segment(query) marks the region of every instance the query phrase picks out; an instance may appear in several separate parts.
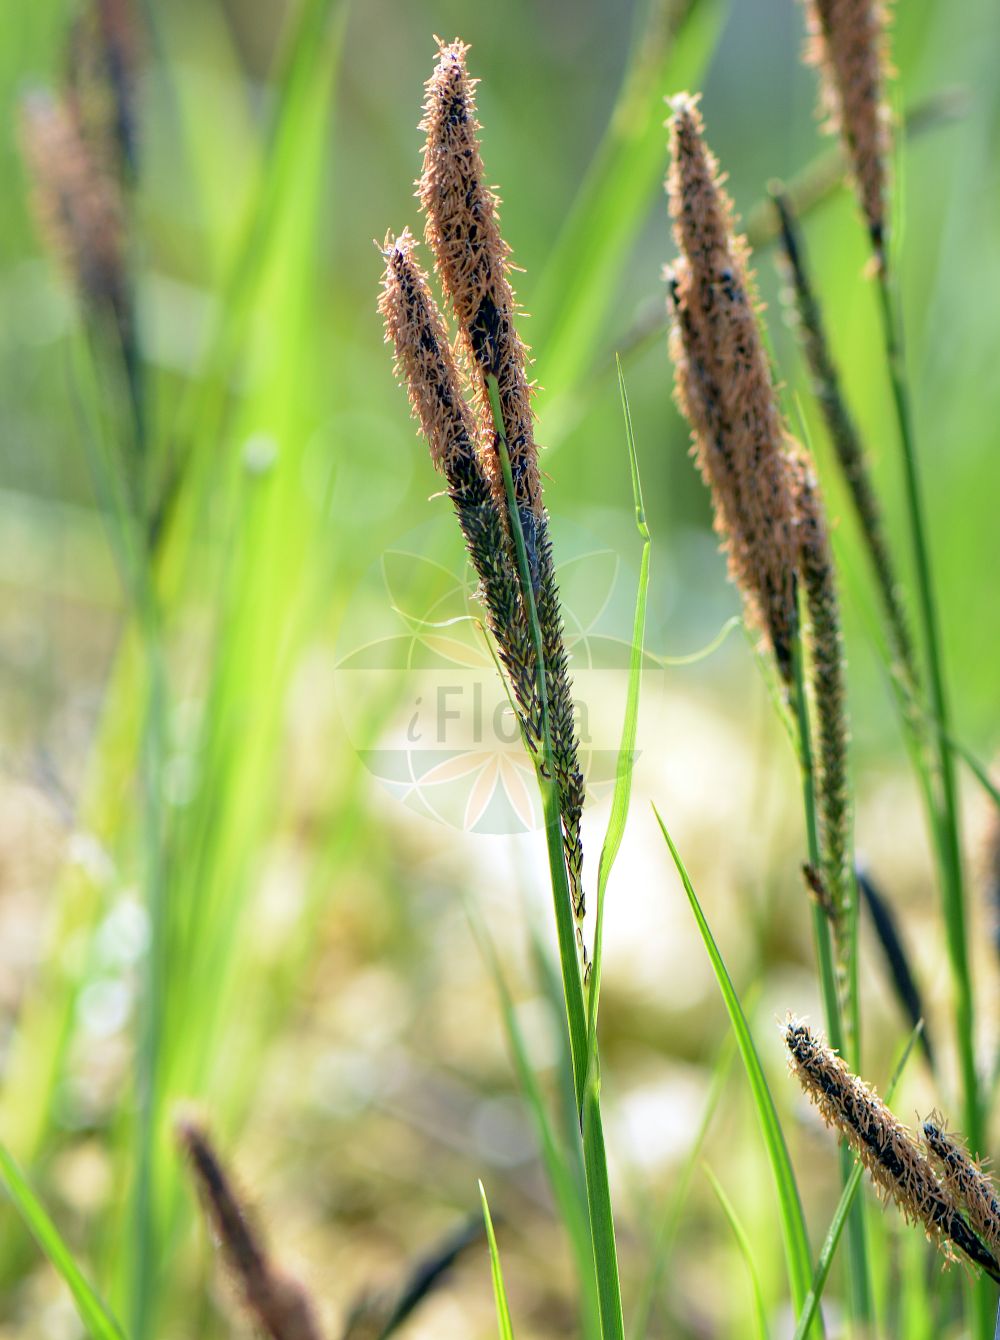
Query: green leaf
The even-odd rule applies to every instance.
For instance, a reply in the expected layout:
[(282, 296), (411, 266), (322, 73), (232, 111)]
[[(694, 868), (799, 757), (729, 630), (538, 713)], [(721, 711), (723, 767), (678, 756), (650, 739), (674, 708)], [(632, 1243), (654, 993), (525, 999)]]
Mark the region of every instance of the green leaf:
[(693, 0), (685, 6), (679, 27), (662, 13), (666, 6), (655, 6), (652, 21), (636, 43), (610, 122), (573, 203), (531, 305), (535, 345), (545, 350), (546, 382), (553, 394), (541, 398), (546, 441), (553, 445), (580, 411), (580, 396), (574, 394), (593, 363), (628, 253), (660, 192), (666, 161), (664, 96), (681, 88), (697, 86), (718, 40), (728, 9), (728, 0)]
[(505, 1289), (501, 1265), (494, 1230), (487, 1199), (481, 1179), (478, 1183), (490, 1256), (492, 1277), (499, 1333), (501, 1340), (515, 1340)]
[(79, 1269), (68, 1247), (6, 1147), (0, 1144), (0, 1173), (10, 1198), (32, 1235), (71, 1291), (81, 1320), (94, 1340), (124, 1340), (124, 1333), (114, 1317)]
[(709, 1167), (705, 1166), (704, 1170), (712, 1186), (730, 1226), (746, 1265), (753, 1295), (755, 1327), (758, 1340), (768, 1340), (769, 1335), (765, 1303), (758, 1273), (749, 1240), (735, 1209), (718, 1180)]
[[(811, 1259), (806, 1226), (797, 1184), (778, 1116), (749, 1027), (737, 994), (698, 900), (683, 862), (661, 817), (654, 806), (654, 813), (684, 887), (716, 976), (750, 1085), (755, 1109), (774, 1178), (790, 1287), (796, 1311), (801, 1311), (808, 1292), (811, 1274)], [(821, 1317), (817, 1314), (815, 1321), (815, 1335), (823, 1335)]]
[(620, 360), (617, 367), (629, 458), (637, 529), (643, 542), (632, 638), (625, 714), (616, 766), (616, 776), (609, 821), (599, 860), (594, 938), (588, 1007), (588, 1069), (595, 1063), (597, 1018), (601, 980), (605, 896), (610, 873), (622, 843), (630, 803), (635, 754), (651, 553), (651, 539), (645, 517), (636, 449), (628, 400)]

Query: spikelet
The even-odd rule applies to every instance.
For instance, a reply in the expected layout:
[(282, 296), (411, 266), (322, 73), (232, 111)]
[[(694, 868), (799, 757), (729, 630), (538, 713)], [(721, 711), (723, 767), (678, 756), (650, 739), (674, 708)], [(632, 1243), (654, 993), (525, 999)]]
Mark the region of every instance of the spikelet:
[(122, 205), (116, 184), (93, 157), (81, 134), (79, 123), (68, 105), (40, 89), (28, 95), (23, 104), (21, 124), (21, 147), (32, 181), (34, 207), (40, 230), (54, 252), (71, 274), (82, 300), (93, 311), (111, 316), (125, 344), (131, 339), (132, 320), (124, 250)]
[(67, 99), (82, 128), (83, 136), (104, 167), (125, 181), (134, 181), (138, 170), (137, 76), (139, 60), (139, 36), (133, 0), (87, 0), (72, 28), (67, 56), (66, 85)]
[(275, 1270), (205, 1131), (195, 1122), (185, 1119), (177, 1124), (177, 1137), (188, 1160), (208, 1217), (227, 1261), (237, 1279), (246, 1309), (263, 1332), (274, 1340), (322, 1340), (307, 1293), (296, 1283)]
[(387, 238), (382, 249), (385, 265), (379, 309), (385, 321), (386, 339), (395, 349), (397, 375), (407, 388), (413, 412), (428, 443), (435, 466), (444, 474), (473, 566), (481, 583), (480, 593), (487, 610), (488, 621), (522, 715), (522, 726), (531, 748), (539, 748), (541, 729), (535, 652), (519, 588), (505, 515), (499, 508), (475, 447), (475, 431), (472, 416), (462, 394), (461, 383), (442, 319), (414, 253), (414, 239), (407, 229), (396, 239)]
[(585, 787), (578, 760), (578, 742), (560, 603), (538, 469), (527, 369), (527, 351), (515, 326), (516, 305), (509, 281), (509, 249), (500, 232), (495, 193), (486, 185), (477, 132), (474, 84), (466, 68), (467, 45), (457, 40), (447, 45), (439, 41), (438, 63), (427, 84), (422, 127), (427, 136), (417, 193), (426, 217), (426, 238), (434, 253), (437, 272), (457, 318), (459, 344), (480, 415), (480, 454), (503, 516), (508, 511), (486, 379), (495, 376), (516, 501), (541, 632), (553, 754), (571, 896), (578, 929), (585, 913), (581, 824)]
[(992, 1181), (956, 1139), (945, 1130), (943, 1120), (938, 1113), (934, 1113), (921, 1127), (924, 1141), (940, 1168), (943, 1180), (956, 1202), (964, 1206), (970, 1221), (976, 1232), (995, 1253), (1000, 1249), (1000, 1207)]
[(871, 477), (867, 458), (855, 423), (843, 396), (838, 373), (829, 346), (818, 300), (810, 282), (802, 242), (788, 196), (777, 189), (772, 193), (780, 228), (781, 243), (803, 349), (812, 379), (813, 387), (851, 495), (874, 574), (897, 663), (894, 670), (911, 698), (918, 679), (916, 657), (894, 567), (885, 537), (881, 508)]
[(811, 682), (818, 726), (818, 767), (817, 788), (824, 881), (833, 911), (833, 928), (840, 966), (844, 968), (849, 948), (848, 926), (851, 908), (850, 827), (851, 820), (847, 771), (848, 730), (844, 678), (844, 658), (838, 598), (821, 494), (810, 462), (801, 450), (792, 457), (791, 466), (794, 483), (799, 557), (798, 568), (807, 611)]
[(911, 1133), (903, 1126), (870, 1087), (852, 1073), (840, 1057), (820, 1041), (804, 1023), (790, 1018), (783, 1029), (792, 1071), (828, 1125), (839, 1131), (853, 1148), (882, 1194), (893, 1199), (909, 1222), (922, 1222), (929, 1236), (945, 1249), (950, 1241), (994, 1279), (1000, 1280), (1000, 1266), (969, 1226)]
[(889, 116), (883, 93), (886, 76), (886, 13), (881, 0), (805, 0), (809, 37), (806, 50), (806, 61), (819, 67), (821, 74), (822, 106), (828, 117), (827, 127), (842, 134), (860, 202), (878, 264), (884, 264), (887, 165), (890, 149)]
[[(473, 82), (466, 68), (467, 45), (458, 40), (446, 45), (439, 41), (439, 60), (426, 86), (425, 114), (420, 126), (427, 136), (418, 193), (426, 218), (426, 237), (434, 252), (438, 274), (458, 320), (460, 340), (477, 398), (486, 442), (493, 440), (492, 417), (484, 380), (488, 373), (496, 376), (517, 499), (530, 559), (535, 570), (533, 518), (541, 517), (541, 490), (526, 369), (527, 353), (515, 327), (516, 302), (509, 281), (509, 249), (500, 232), (496, 195), (486, 184), (479, 145)], [(503, 484), (494, 452), (490, 451), (488, 464), (498, 499), (502, 500)]]
[(676, 371), (675, 395), (692, 428), (693, 454), (713, 497), (716, 527), (728, 555), (730, 575), (742, 594), (750, 622), (766, 634), (785, 682), (791, 682), (793, 642), (796, 632), (794, 507), (785, 452), (785, 434), (757, 321), (757, 306), (745, 240), (734, 233), (732, 205), (723, 189), (717, 162), (705, 144), (697, 98), (682, 93), (671, 101), (671, 165), (666, 185), (680, 258), (668, 274), (672, 320), (670, 347)]

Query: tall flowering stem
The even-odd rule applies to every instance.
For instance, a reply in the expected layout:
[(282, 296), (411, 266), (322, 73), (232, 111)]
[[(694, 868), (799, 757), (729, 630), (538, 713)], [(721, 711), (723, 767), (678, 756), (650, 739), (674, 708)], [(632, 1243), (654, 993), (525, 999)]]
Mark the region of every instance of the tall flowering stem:
[[(848, 872), (849, 816), (846, 782), (846, 731), (839, 618), (830, 559), (815, 486), (785, 428), (758, 323), (758, 308), (746, 241), (735, 232), (733, 210), (715, 159), (706, 145), (697, 99), (681, 93), (671, 101), (671, 165), (666, 184), (680, 257), (668, 273), (672, 355), (678, 404), (692, 426), (693, 455), (712, 494), (716, 526), (728, 555), (730, 576), (741, 592), (747, 617), (764, 635), (796, 715), (810, 873), (824, 894), (813, 902), (813, 923), (824, 1010), (830, 1035), (840, 1047), (845, 1037), (837, 963), (846, 982), (852, 1040), (859, 1038), (854, 886)], [(869, 1320), (871, 1307), (863, 1208), (852, 1206), (849, 1234), (852, 1257), (853, 1308), (860, 1323)], [(800, 586), (809, 623), (812, 685), (818, 720), (818, 745), (813, 744), (798, 607)], [(845, 1160), (842, 1167), (845, 1183), (851, 1172)]]
[[(480, 592), (505, 673), (518, 706), (523, 736), (534, 761), (542, 800), (600, 1316), (601, 1334), (608, 1340), (624, 1340), (620, 1284), (601, 1113), (596, 1039), (589, 1045), (584, 989), (588, 964), (582, 931), (584, 905), (580, 827), (584, 796), (560, 603), (534, 442), (526, 350), (517, 333), (507, 248), (499, 231), (495, 196), (484, 184), (473, 93), (465, 62), (467, 47), (458, 41), (440, 47), (438, 63), (428, 84), (423, 129), (428, 133), (419, 193), (440, 283), (457, 320), (459, 360), (453, 357), (446, 330), (406, 232), (385, 242), (383, 288), (379, 304), (396, 357), (396, 367), (438, 469), (443, 473), (481, 587)], [(466, 402), (465, 389), (471, 390), (475, 414)]]
[(434, 253), (438, 275), (457, 318), (459, 344), (479, 412), (484, 465), (500, 506), (507, 507), (489, 384), (493, 379), (509, 456), (516, 508), (527, 552), (530, 582), (540, 621), (549, 699), (553, 760), (558, 785), (564, 848), (574, 912), (580, 932), (585, 910), (581, 824), (585, 790), (579, 763), (571, 684), (546, 512), (543, 505), (527, 373), (527, 351), (515, 327), (516, 304), (509, 280), (509, 249), (500, 232), (496, 196), (486, 184), (478, 137), (474, 85), (466, 66), (467, 45), (458, 41), (441, 46), (438, 62), (427, 86), (422, 128), (427, 136), (418, 194), (426, 219), (426, 238)]
[(872, 241), (884, 344), (902, 458), (906, 504), (917, 592), (935, 756), (933, 766), (930, 827), (939, 873), (950, 965), (956, 996), (956, 1040), (962, 1076), (965, 1130), (974, 1147), (981, 1147), (983, 1119), (975, 1060), (975, 1018), (966, 922), (960, 812), (939, 618), (933, 584), (924, 501), (919, 477), (911, 400), (905, 365), (902, 318), (895, 277), (890, 275), (886, 232), (887, 163), (890, 147), (889, 118), (885, 100), (886, 64), (886, 13), (879, 0), (806, 0), (811, 36), (807, 57), (821, 68), (826, 106), (833, 112), (831, 127), (840, 131), (852, 163), (857, 192)]

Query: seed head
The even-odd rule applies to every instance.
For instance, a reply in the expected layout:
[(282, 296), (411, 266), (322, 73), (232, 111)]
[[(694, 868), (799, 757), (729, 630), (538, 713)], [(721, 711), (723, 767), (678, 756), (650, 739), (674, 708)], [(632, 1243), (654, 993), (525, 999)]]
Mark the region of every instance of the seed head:
[(822, 107), (828, 115), (827, 128), (841, 133), (852, 170), (859, 200), (879, 264), (884, 264), (886, 178), (890, 146), (889, 113), (882, 94), (886, 76), (886, 14), (881, 0), (805, 0), (809, 36), (805, 59), (820, 68)]
[(734, 233), (732, 205), (723, 188), (716, 161), (705, 144), (697, 99), (682, 93), (673, 100), (670, 121), (672, 162), (666, 183), (676, 242), (682, 254), (668, 276), (672, 322), (670, 346), (676, 370), (676, 397), (692, 428), (693, 453), (713, 498), (716, 528), (728, 553), (730, 576), (741, 591), (751, 622), (766, 633), (785, 681), (791, 680), (793, 638), (796, 633), (794, 504), (785, 447), (785, 433), (758, 325), (756, 299), (745, 240)]
[[(447, 45), (439, 42), (439, 60), (427, 84), (422, 127), (427, 136), (418, 193), (426, 218), (426, 237), (433, 250), (442, 286), (454, 308), (459, 328), (459, 337), (478, 404), (486, 443), (493, 441), (492, 418), (484, 377), (491, 373), (497, 380), (518, 506), (540, 516), (542, 504), (529, 389), (526, 373), (527, 351), (515, 328), (516, 305), (509, 280), (509, 248), (500, 234), (496, 194), (486, 185), (478, 138), (474, 86), (466, 68), (467, 45), (457, 40)], [(494, 451), (488, 451), (488, 468), (495, 491), (502, 497), (503, 485)]]
[(207, 1214), (229, 1265), (238, 1281), (246, 1308), (263, 1332), (273, 1340), (322, 1340), (308, 1295), (298, 1284), (276, 1271), (205, 1131), (192, 1120), (182, 1120), (177, 1127), (177, 1138), (188, 1160)]
[(67, 67), (67, 97), (83, 129), (84, 138), (106, 169), (128, 181), (134, 180), (138, 166), (138, 146), (137, 84), (140, 42), (133, 0), (88, 0), (73, 26), (69, 45)]
[(131, 319), (124, 251), (121, 199), (115, 183), (92, 155), (81, 134), (80, 124), (68, 105), (40, 89), (29, 94), (22, 106), (21, 131), (22, 150), (32, 182), (34, 208), (42, 235), (71, 274), (82, 299), (93, 310), (111, 314), (124, 339), (130, 332)]
[(882, 1194), (895, 1200), (907, 1221), (922, 1221), (928, 1235), (944, 1247), (946, 1238), (995, 1279), (1000, 1279), (1000, 1265), (973, 1232), (911, 1133), (901, 1124), (872, 1089), (852, 1073), (840, 1057), (820, 1041), (804, 1023), (790, 1018), (783, 1029), (792, 1070), (828, 1125), (839, 1131), (854, 1149)]
[(935, 1112), (923, 1123), (922, 1130), (925, 1143), (939, 1166), (943, 1180), (956, 1202), (964, 1206), (972, 1226), (994, 1252), (1000, 1249), (1000, 1207), (992, 1181), (969, 1155), (967, 1151), (944, 1127), (943, 1119)]
[(792, 458), (799, 550), (799, 571), (808, 618), (811, 680), (818, 724), (818, 797), (820, 814), (824, 880), (834, 912), (833, 928), (843, 966), (849, 940), (847, 932), (851, 900), (850, 843), (850, 810), (847, 765), (848, 728), (845, 691), (843, 643), (834, 568), (828, 540), (823, 502), (811, 463), (801, 448)]
[[(439, 42), (439, 59), (428, 85), (421, 126), (427, 136), (418, 191), (441, 285), (455, 313), (462, 365), (479, 412), (478, 431), (474, 431), (441, 322), (422, 276), (411, 264), (409, 235), (386, 248), (387, 266), (382, 306), (388, 336), (397, 348), (397, 369), (410, 386), (410, 398), (449, 486), (490, 615), (490, 623), (521, 711), (525, 738), (535, 752), (543, 745), (540, 683), (529, 607), (533, 601), (538, 616), (555, 780), (558, 787), (564, 848), (573, 909), (579, 923), (584, 915), (581, 826), (584, 791), (559, 595), (538, 469), (526, 368), (527, 354), (515, 328), (515, 304), (508, 278), (509, 251), (499, 232), (496, 195), (485, 185), (475, 117), (474, 86), (465, 66), (466, 44)], [(502, 431), (510, 461), (516, 517), (525, 542), (529, 589), (522, 589), (514, 543), (514, 521), (501, 468), (500, 441), (488, 393), (488, 377), (496, 378)]]
[(445, 477), (473, 566), (479, 578), (489, 623), (511, 682), (529, 744), (537, 749), (541, 733), (536, 659), (520, 589), (504, 510), (499, 506), (476, 449), (474, 420), (462, 393), (462, 385), (443, 321), (414, 253), (415, 241), (407, 229), (396, 240), (388, 236), (382, 249), (385, 265), (379, 308), (385, 322), (386, 340), (395, 347), (397, 377), (406, 386), (413, 412), (428, 443), (434, 463)]

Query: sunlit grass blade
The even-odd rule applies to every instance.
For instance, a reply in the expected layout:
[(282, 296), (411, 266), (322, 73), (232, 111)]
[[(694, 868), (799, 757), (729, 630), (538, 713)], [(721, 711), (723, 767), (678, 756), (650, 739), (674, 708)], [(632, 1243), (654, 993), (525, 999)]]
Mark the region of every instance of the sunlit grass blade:
[(479, 1181), (479, 1189), (491, 1263), (491, 1271), (500, 1340), (514, 1340), (514, 1335), (509, 1307), (506, 1294), (501, 1265), (493, 1224), (483, 1183)]
[[(806, 1301), (799, 1314), (794, 1340), (805, 1340), (816, 1314), (835, 1254), (864, 1170), (863, 1166), (859, 1160), (852, 1170), (843, 1190), (820, 1253)], [(904, 1069), (914, 1046), (924, 1026), (920, 1021), (910, 1035), (886, 1089), (885, 1100), (887, 1104), (891, 1102)]]
[(642, 549), (631, 645), (626, 707), (616, 766), (615, 783), (608, 825), (599, 860), (595, 925), (588, 1006), (588, 1068), (594, 1063), (602, 962), (605, 897), (609, 877), (622, 843), (630, 803), (636, 744), (651, 553), (651, 537), (646, 521), (631, 417), (620, 360), (618, 366), (619, 387), (625, 425), (637, 529), (642, 542)]
[(755, 1332), (758, 1340), (769, 1340), (769, 1331), (767, 1323), (767, 1313), (759, 1275), (748, 1236), (733, 1205), (715, 1175), (707, 1165), (704, 1170), (726, 1217), (746, 1266), (753, 1296)]
[(72, 1293), (81, 1320), (94, 1340), (124, 1340), (124, 1333), (114, 1317), (79, 1269), (69, 1249), (8, 1150), (0, 1144), (0, 1173), (10, 1198), (30, 1232)]
[[(654, 805), (654, 813), (683, 885), (713, 968), (729, 1017), (750, 1085), (755, 1109), (770, 1164), (778, 1198), (778, 1207), (791, 1292), (796, 1311), (801, 1311), (808, 1293), (811, 1275), (811, 1262), (807, 1231), (796, 1180), (775, 1105), (764, 1074), (752, 1035), (737, 994), (698, 900), (684, 864), (660, 815)], [(817, 1312), (812, 1333), (820, 1337), (823, 1333), (821, 1315)]]

